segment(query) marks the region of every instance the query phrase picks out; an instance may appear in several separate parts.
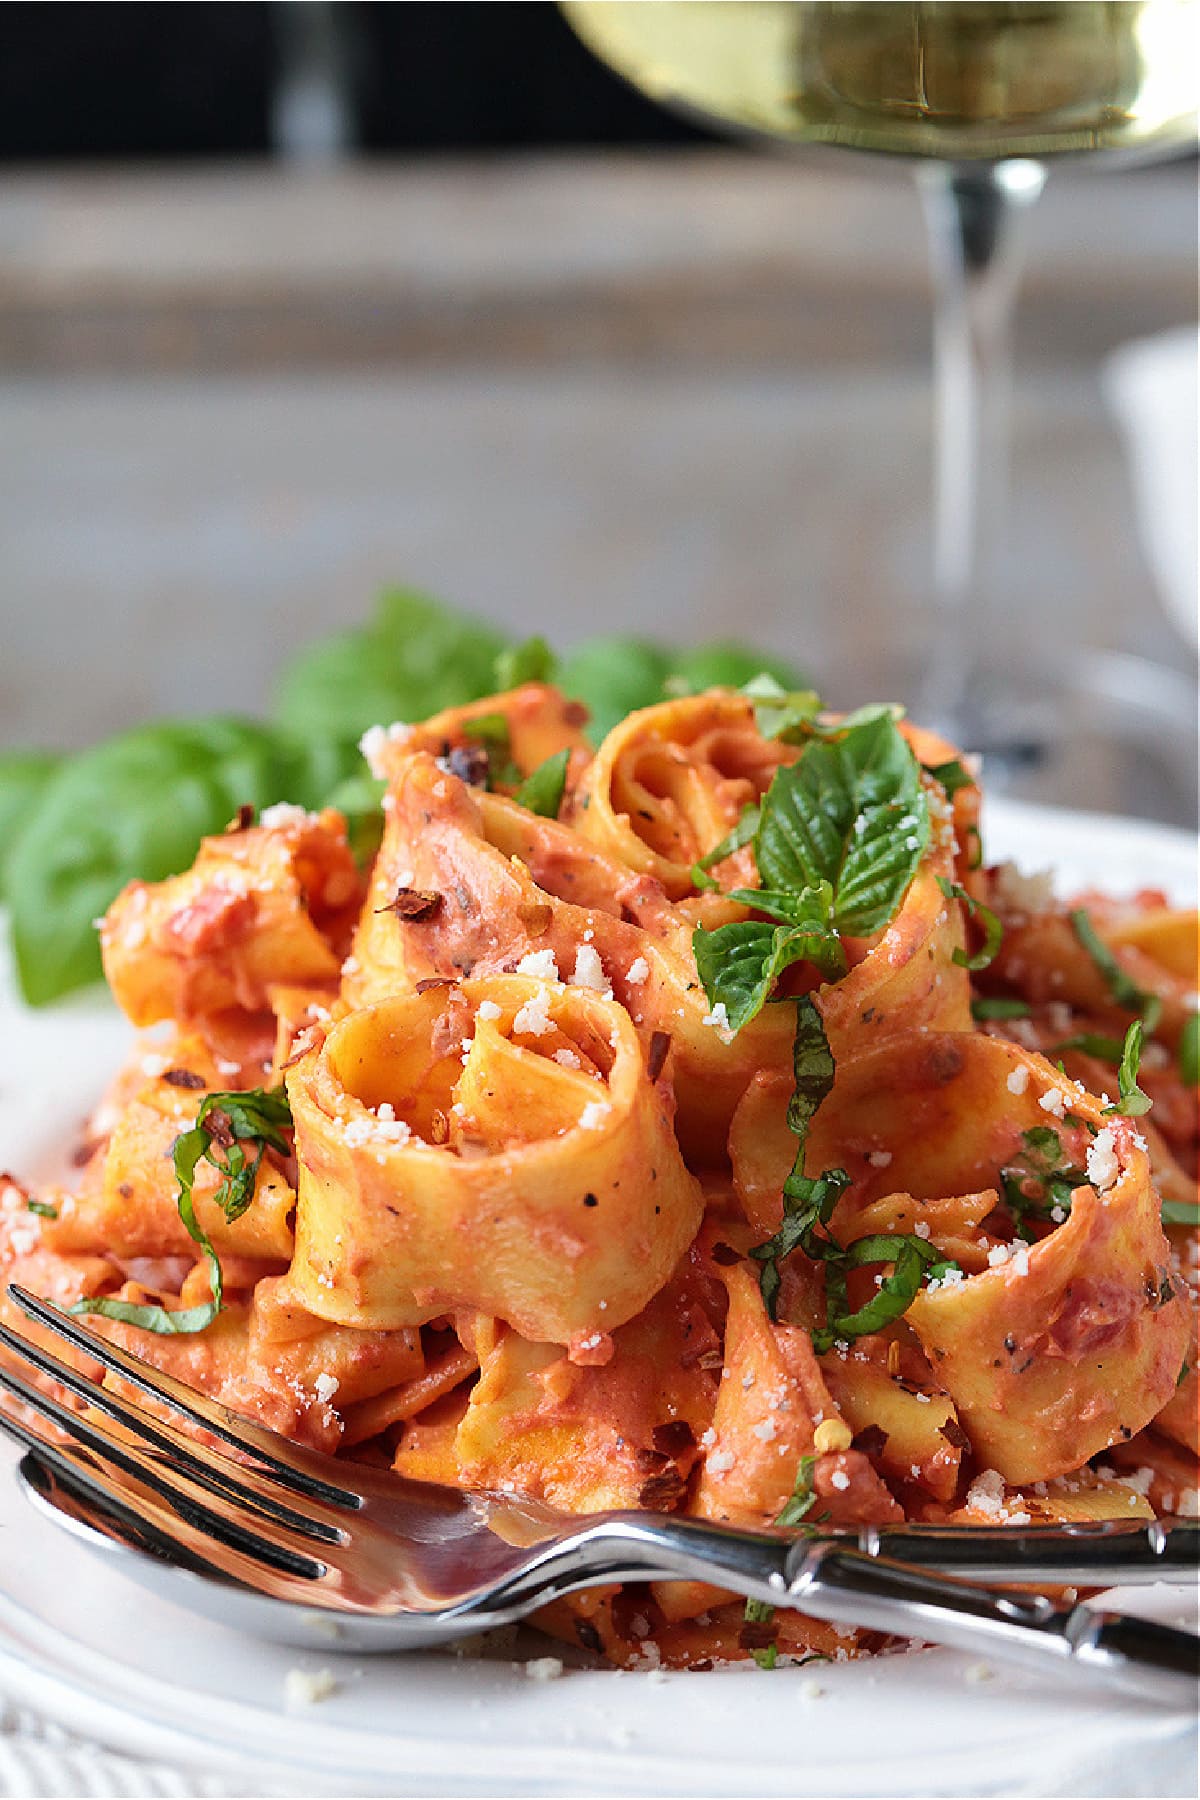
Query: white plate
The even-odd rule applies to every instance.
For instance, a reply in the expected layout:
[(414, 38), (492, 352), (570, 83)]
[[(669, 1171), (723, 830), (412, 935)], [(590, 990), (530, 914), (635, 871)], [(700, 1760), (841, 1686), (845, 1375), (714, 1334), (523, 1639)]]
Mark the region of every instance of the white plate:
[[(1195, 1719), (996, 1671), (983, 1681), (969, 1659), (941, 1651), (765, 1675), (751, 1668), (664, 1677), (581, 1670), (542, 1684), (509, 1662), (425, 1654), (372, 1659), (306, 1656), (241, 1637), (136, 1589), (25, 1506), (11, 1480), (0, 1479), (0, 1692), (71, 1729), (133, 1754), (241, 1773), (256, 1792), (270, 1779), (308, 1793), (398, 1794), (927, 1795), (1193, 1793), (1196, 1761)], [(31, 1171), (43, 1166), (100, 1091), (128, 1036), (120, 1021), (94, 997), (30, 1016), (0, 981), (0, 1165)], [(1183, 834), (1123, 821), (992, 803), (986, 820), (988, 857), (1011, 855), (1027, 869), (1054, 864), (1064, 892), (1090, 883), (1118, 893), (1150, 884), (1189, 904), (1195, 893), (1195, 849)], [(339, 1690), (318, 1705), (289, 1713), (284, 1701), (285, 1675), (294, 1666), (331, 1668)], [(1124, 1599), (1160, 1617), (1180, 1614), (1179, 1592), (1154, 1588)]]

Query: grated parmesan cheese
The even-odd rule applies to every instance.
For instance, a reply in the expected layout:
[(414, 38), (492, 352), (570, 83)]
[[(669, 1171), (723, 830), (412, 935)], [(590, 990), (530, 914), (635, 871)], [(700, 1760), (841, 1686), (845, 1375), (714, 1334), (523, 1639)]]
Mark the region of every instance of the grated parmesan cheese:
[(379, 780), (387, 779), (386, 752), (388, 744), (402, 744), (412, 733), (412, 727), (404, 722), (395, 722), (388, 726), (374, 725), (365, 732), (360, 740), (359, 748), (373, 775)]
[(1112, 1187), (1119, 1173), (1119, 1164), (1115, 1152), (1115, 1138), (1110, 1127), (1100, 1131), (1088, 1147), (1086, 1165), (1089, 1182), (1098, 1193), (1103, 1192)]
[(552, 950), (545, 949), (531, 952), (523, 956), (516, 966), (516, 974), (556, 982), (561, 979), (556, 959)]
[(606, 998), (612, 998), (612, 989), (607, 979), (598, 953), (591, 944), (583, 943), (577, 949), (574, 970), (568, 982), (573, 987), (597, 992)]
[(1029, 1068), (1023, 1064), (1011, 1070), (1006, 1079), (1006, 1084), (1008, 1091), (1017, 1096), (1024, 1094), (1028, 1086), (1030, 1075)]
[(627, 972), (627, 981), (634, 985), (641, 985), (649, 978), (649, 964), (644, 956), (639, 956), (630, 966)]

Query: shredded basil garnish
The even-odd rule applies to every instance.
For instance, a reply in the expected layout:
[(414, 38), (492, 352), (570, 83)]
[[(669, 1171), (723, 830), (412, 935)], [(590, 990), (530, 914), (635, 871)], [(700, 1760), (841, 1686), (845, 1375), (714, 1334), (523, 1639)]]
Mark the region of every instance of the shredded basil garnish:
[[(82, 1299), (69, 1310), (76, 1314), (98, 1314), (163, 1335), (196, 1333), (205, 1330), (221, 1310), (224, 1293), (221, 1266), (209, 1237), (195, 1215), (192, 1191), (196, 1172), (202, 1159), (217, 1169), (221, 1178), (213, 1197), (228, 1222), (237, 1222), (252, 1202), (259, 1166), (268, 1147), (286, 1155), (289, 1147), (282, 1134), (293, 1122), (285, 1091), (256, 1089), (239, 1092), (216, 1092), (205, 1095), (193, 1126), (173, 1141), (173, 1165), (178, 1185), (177, 1210), (187, 1232), (202, 1252), (208, 1269), (211, 1297), (207, 1304), (172, 1312), (159, 1305), (145, 1306), (101, 1296)], [(252, 1158), (247, 1155), (247, 1146), (257, 1146)]]
[[(1066, 1153), (1058, 1132), (1050, 1125), (1039, 1125), (1022, 1133), (1022, 1149), (1015, 1161), (1001, 1170), (1000, 1178), (1005, 1204), (1013, 1220), (1017, 1236), (1027, 1243), (1036, 1241), (1028, 1220), (1060, 1224), (1070, 1214), (1074, 1189), (1088, 1183), (1087, 1171), (1065, 1164)], [(1033, 1187), (1041, 1191), (1027, 1194), (1026, 1187)]]
[[(812, 1487), (813, 1476), (817, 1459), (815, 1453), (800, 1457), (792, 1493), (773, 1523), (777, 1526), (792, 1528), (800, 1527), (818, 1499)], [(776, 1608), (770, 1603), (748, 1598), (745, 1605), (744, 1618), (746, 1623), (767, 1624), (774, 1616)], [(778, 1656), (774, 1644), (752, 1652), (755, 1661), (761, 1669), (773, 1669)]]
[(753, 840), (760, 823), (760, 808), (754, 805), (747, 805), (732, 831), (694, 865), (691, 872), (693, 883), (697, 888), (712, 891), (719, 891), (719, 884), (710, 877), (708, 870)]
[(44, 1218), (57, 1219), (59, 1215), (57, 1207), (50, 1203), (30, 1197), (26, 1201), (26, 1210), (31, 1213)]
[(979, 1022), (994, 1020), (998, 1021), (1029, 1017), (1032, 1009), (1027, 1001), (1006, 997), (980, 997), (972, 1000), (970, 1008), (973, 1019)]
[(565, 748), (546, 758), (520, 785), (513, 796), (517, 803), (539, 816), (557, 818), (561, 807), (570, 755), (569, 749)]
[(1180, 1226), (1200, 1226), (1200, 1203), (1163, 1200), (1161, 1207), (1161, 1216), (1164, 1224)]
[(1146, 1030), (1153, 1033), (1161, 1014), (1162, 1007), (1160, 997), (1144, 992), (1121, 966), (1110, 948), (1097, 934), (1086, 909), (1078, 908), (1069, 914), (1071, 924), (1079, 941), (1103, 978), (1115, 1003), (1127, 1011), (1140, 1014)]
[(944, 897), (962, 902), (970, 915), (978, 918), (984, 929), (984, 942), (979, 950), (971, 956), (956, 946), (951, 957), (955, 964), (973, 972), (981, 971), (990, 965), (998, 952), (1003, 934), (1001, 922), (994, 911), (973, 897), (960, 885), (946, 878), (937, 876), (937, 884)]
[(1190, 1085), (1197, 1085), (1200, 1081), (1200, 1012), (1192, 1012), (1185, 1023), (1181, 1035), (1178, 1052), (1178, 1064), (1181, 1080)]
[(808, 731), (821, 708), (820, 696), (813, 690), (788, 691), (769, 674), (761, 673), (742, 686), (741, 693), (754, 702), (755, 724), (761, 736), (768, 739), (795, 742)]
[(1142, 1116), (1150, 1110), (1153, 1101), (1138, 1087), (1137, 1080), (1144, 1037), (1144, 1027), (1141, 1020), (1136, 1020), (1128, 1027), (1120, 1054), (1118, 1073), (1118, 1100), (1103, 1109), (1106, 1114), (1115, 1113), (1130, 1117)]
[(922, 765), (928, 775), (942, 786), (948, 798), (952, 798), (961, 788), (974, 786), (974, 780), (959, 759), (952, 759), (937, 765)]

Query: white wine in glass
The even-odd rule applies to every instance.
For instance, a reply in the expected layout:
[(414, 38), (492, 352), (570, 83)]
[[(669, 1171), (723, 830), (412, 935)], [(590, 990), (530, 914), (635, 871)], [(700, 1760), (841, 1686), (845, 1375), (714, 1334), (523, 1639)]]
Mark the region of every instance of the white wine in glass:
[(1200, 76), (1200, 4), (1195, 0), (1008, 0), (638, 0), (563, 0), (562, 10), (585, 44), (651, 97), (739, 132), (797, 145), (828, 145), (914, 160), (930, 224), (938, 300), (934, 337), (937, 404), (934, 585), (940, 614), (920, 703), (927, 718), (958, 740), (1017, 762), (1046, 748), (1038, 739), (1062, 713), (1053, 703), (1030, 710), (1027, 679), (1017, 687), (974, 665), (971, 649), (983, 641), (980, 545), (1004, 482), (1003, 417), (1016, 264), (1013, 219), (1042, 189), (1046, 159), (1102, 153), (1161, 157), (1196, 147)]

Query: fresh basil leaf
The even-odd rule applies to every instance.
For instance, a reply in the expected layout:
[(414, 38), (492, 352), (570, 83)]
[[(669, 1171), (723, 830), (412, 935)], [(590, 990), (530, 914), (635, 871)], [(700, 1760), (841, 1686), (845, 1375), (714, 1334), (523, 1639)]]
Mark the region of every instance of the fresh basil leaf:
[(3, 890), (9, 852), (63, 759), (51, 752), (16, 751), (0, 755), (0, 894)]
[(1180, 1226), (1200, 1226), (1200, 1204), (1193, 1202), (1184, 1202), (1164, 1200), (1161, 1207), (1161, 1216), (1164, 1224)]
[(780, 658), (766, 655), (760, 650), (735, 640), (720, 640), (670, 655), (670, 668), (665, 685), (668, 691), (678, 694), (698, 694), (714, 687), (742, 688), (754, 677), (763, 674), (789, 688), (799, 688), (802, 680), (794, 666)]
[(1140, 1089), (1137, 1082), (1144, 1037), (1144, 1025), (1140, 1019), (1132, 1022), (1127, 1030), (1121, 1051), (1118, 1069), (1118, 1100), (1103, 1109), (1106, 1114), (1118, 1114), (1129, 1117), (1144, 1116), (1150, 1109), (1153, 1101)]
[(585, 703), (592, 718), (587, 733), (596, 744), (629, 713), (657, 703), (663, 696), (663, 684), (671, 670), (668, 655), (657, 645), (637, 638), (612, 636), (590, 640), (567, 654), (562, 660), (557, 683), (564, 694)]
[(285, 667), (276, 690), (275, 716), (281, 724), (302, 738), (321, 737), (355, 743), (372, 724), (420, 720), (445, 709), (474, 701), (494, 691), (495, 660), (506, 647), (505, 638), (489, 625), (455, 611), (424, 595), (406, 590), (389, 590), (381, 595), (369, 626), (321, 640), (295, 654)]
[(1181, 1034), (1178, 1051), (1178, 1065), (1181, 1079), (1189, 1085), (1197, 1085), (1200, 1081), (1200, 1012), (1192, 1012), (1186, 1020)]
[(915, 757), (889, 716), (879, 716), (858, 726), (837, 742), (811, 742), (794, 765), (777, 771), (762, 805), (762, 819), (755, 843), (756, 862), (765, 887), (796, 893), (828, 881), (834, 890), (834, 924), (841, 933), (859, 936), (881, 929), (893, 916), (929, 842), (929, 812)]
[(812, 728), (814, 734), (829, 740), (838, 740), (866, 725), (873, 725), (884, 720), (895, 723), (904, 717), (906, 708), (896, 702), (877, 702), (864, 705), (838, 717), (824, 721), (815, 721)]
[(558, 661), (544, 637), (534, 635), (517, 645), (502, 649), (495, 658), (493, 684), (496, 691), (507, 691), (531, 682), (545, 683), (553, 680)]
[(1115, 1003), (1126, 1010), (1140, 1014), (1146, 1030), (1153, 1033), (1162, 1011), (1160, 998), (1143, 991), (1122, 967), (1110, 948), (1097, 933), (1085, 908), (1072, 910), (1069, 917), (1076, 936), (1102, 976)]
[(810, 734), (812, 722), (821, 709), (820, 696), (812, 689), (788, 689), (767, 672), (761, 671), (741, 687), (742, 694), (753, 701), (756, 728), (764, 738), (797, 743)]
[(709, 853), (694, 864), (691, 872), (694, 885), (698, 888), (710, 891), (719, 891), (719, 884), (707, 873), (711, 868), (753, 840), (760, 823), (760, 809), (754, 805), (746, 805), (736, 825)]
[(984, 942), (979, 950), (971, 956), (957, 946), (951, 955), (955, 964), (975, 973), (984, 969), (994, 961), (1002, 940), (1003, 928), (1000, 920), (993, 910), (974, 898), (959, 884), (938, 875), (937, 884), (944, 897), (962, 902), (971, 916), (977, 917), (984, 928)]
[(287, 797), (288, 757), (271, 731), (241, 720), (219, 717), (136, 728), (64, 762), (49, 780), (10, 853), (6, 896), (11, 912), (12, 941), (21, 993), (32, 1004), (42, 1004), (100, 976), (100, 956), (94, 923), (130, 879), (161, 880), (190, 866), (202, 837), (222, 830), (244, 802), (259, 808)]
[(557, 819), (564, 792), (571, 750), (565, 748), (546, 758), (518, 787), (513, 797), (521, 805), (539, 816)]
[(778, 925), (755, 921), (726, 925), (712, 932), (698, 927), (692, 937), (697, 969), (712, 1009), (723, 1003), (730, 1030), (737, 1031), (762, 1009), (782, 973), (795, 962), (810, 960), (834, 979), (845, 970), (844, 954), (836, 934), (829, 925), (815, 918), (805, 923)]
[(971, 1000), (971, 1009), (972, 1018), (979, 1022), (991, 1020), (1004, 1020), (1030, 1017), (1031, 1008), (1028, 1002), (1019, 999), (1004, 997), (983, 997)]
[(975, 785), (974, 779), (957, 758), (935, 765), (922, 765), (928, 775), (942, 786), (948, 798), (952, 798), (960, 789)]

